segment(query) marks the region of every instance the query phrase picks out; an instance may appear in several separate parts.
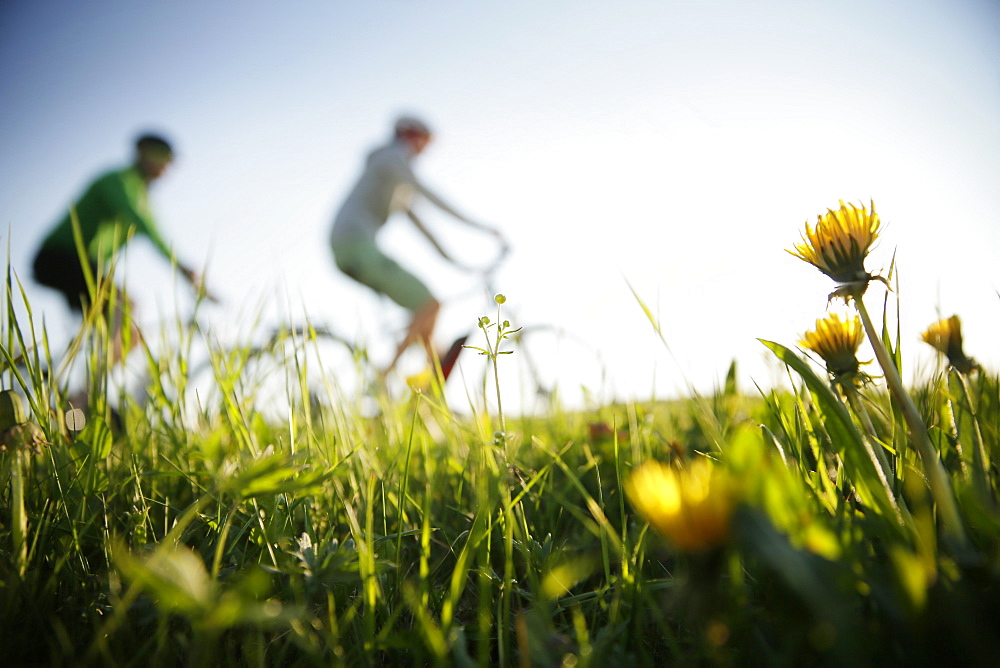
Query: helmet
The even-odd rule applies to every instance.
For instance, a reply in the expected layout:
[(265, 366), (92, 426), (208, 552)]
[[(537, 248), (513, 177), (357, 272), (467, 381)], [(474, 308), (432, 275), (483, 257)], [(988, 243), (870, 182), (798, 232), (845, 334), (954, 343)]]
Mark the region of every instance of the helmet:
[(140, 135), (136, 140), (135, 144), (136, 150), (154, 152), (167, 158), (173, 158), (173, 149), (168, 140), (161, 135), (148, 132)]
[(394, 131), (397, 136), (404, 134), (418, 134), (431, 135), (432, 133), (428, 125), (421, 120), (413, 116), (401, 116), (395, 122), (394, 127)]

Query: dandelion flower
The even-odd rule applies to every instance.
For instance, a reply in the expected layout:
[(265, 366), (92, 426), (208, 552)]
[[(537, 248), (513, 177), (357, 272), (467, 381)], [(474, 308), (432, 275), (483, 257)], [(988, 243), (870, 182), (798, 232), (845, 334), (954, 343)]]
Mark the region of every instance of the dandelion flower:
[(722, 546), (728, 541), (731, 519), (737, 501), (732, 482), (720, 471), (716, 470), (707, 459), (696, 460), (685, 470), (677, 470), (657, 462), (648, 462), (635, 470), (626, 484), (626, 492), (633, 507), (655, 530), (666, 538), (679, 550), (685, 552), (703, 552)]
[(843, 319), (835, 312), (816, 321), (815, 330), (806, 332), (800, 342), (802, 347), (812, 351), (821, 357), (825, 363), (829, 373), (839, 382), (852, 383), (863, 380), (867, 377), (859, 372), (860, 363), (857, 359), (856, 353), (864, 338), (865, 334), (860, 318), (856, 316)]
[(947, 356), (950, 365), (962, 373), (969, 373), (977, 368), (976, 361), (966, 356), (963, 350), (963, 342), (960, 319), (956, 314), (948, 318), (941, 320), (933, 324), (921, 335), (921, 339), (943, 354)]
[(802, 242), (795, 245), (794, 249), (787, 252), (813, 265), (838, 283), (866, 282), (874, 277), (864, 269), (864, 261), (878, 237), (880, 221), (872, 201), (870, 213), (864, 206), (847, 205), (841, 199), (839, 211), (828, 209), (828, 213), (819, 216), (815, 229), (807, 222)]
[(417, 374), (406, 377), (406, 383), (414, 392), (422, 394), (430, 394), (433, 386), (433, 372), (429, 367)]

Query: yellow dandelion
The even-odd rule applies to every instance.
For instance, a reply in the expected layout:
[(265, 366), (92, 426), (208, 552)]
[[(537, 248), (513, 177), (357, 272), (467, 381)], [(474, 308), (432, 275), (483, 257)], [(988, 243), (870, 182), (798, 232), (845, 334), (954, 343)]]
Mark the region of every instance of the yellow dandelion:
[(807, 222), (802, 242), (795, 245), (794, 250), (786, 250), (791, 254), (813, 265), (838, 283), (850, 283), (871, 280), (872, 276), (864, 269), (864, 261), (878, 237), (880, 221), (872, 201), (870, 213), (864, 206), (847, 205), (841, 199), (839, 211), (828, 209), (828, 213), (819, 216), (815, 229)]
[(843, 382), (851, 382), (864, 379), (859, 374), (859, 362), (856, 356), (857, 351), (864, 339), (865, 334), (860, 318), (856, 316), (842, 320), (838, 314), (832, 313), (826, 317), (816, 320), (815, 331), (807, 331), (800, 342), (802, 347), (814, 352), (822, 358), (826, 365), (828, 372), (836, 379)]
[(687, 469), (677, 470), (657, 462), (647, 462), (633, 472), (626, 485), (626, 492), (633, 507), (659, 533), (666, 538), (679, 550), (685, 552), (701, 552), (722, 546), (728, 541), (732, 514), (736, 504), (735, 489), (730, 479), (704, 458), (691, 464)]
[(422, 394), (430, 394), (433, 388), (434, 374), (432, 369), (427, 368), (419, 373), (406, 377), (406, 384), (415, 392)]
[(943, 354), (947, 356), (950, 365), (962, 373), (969, 373), (977, 368), (976, 361), (966, 356), (963, 350), (963, 342), (960, 319), (956, 314), (948, 318), (941, 320), (933, 324), (921, 335), (921, 339)]

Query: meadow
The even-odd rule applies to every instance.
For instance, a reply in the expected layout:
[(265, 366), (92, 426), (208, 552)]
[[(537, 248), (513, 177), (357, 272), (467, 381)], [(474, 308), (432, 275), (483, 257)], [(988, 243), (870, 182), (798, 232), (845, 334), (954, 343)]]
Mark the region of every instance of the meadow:
[[(77, 337), (56, 352), (8, 269), (2, 335), (0, 566), (0, 631), (5, 665), (194, 666), (335, 666), (994, 665), (1000, 646), (1000, 529), (996, 462), (1000, 456), (1000, 378), (964, 355), (958, 317), (930, 325), (923, 340), (941, 351), (941, 365), (931, 377), (906, 386), (898, 365), (903, 342), (891, 326), (892, 292), (872, 318), (863, 300), (869, 284), (893, 279), (869, 274), (863, 262), (880, 229), (874, 209), (844, 205), (819, 217), (790, 252), (826, 274), (845, 313), (824, 315), (798, 341), (762, 342), (788, 369), (789, 388), (740, 393), (736, 365), (715, 393), (570, 411), (554, 403), (545, 414), (506, 415), (504, 369), (518, 352), (517, 326), (505, 319), (502, 296), (485, 308), (475, 352), (491, 370), (469, 405), (449, 406), (435, 377), (405, 393), (347, 391), (308, 354), (316, 332), (286, 332), (281, 374), (288, 410), (281, 419), (265, 406), (252, 345), (218, 348), (206, 335), (179, 322), (159, 348), (134, 340), (149, 379), (142, 400), (114, 391), (111, 338), (101, 312), (115, 290), (98, 276)], [(214, 390), (191, 399), (192, 349), (208, 349)], [(69, 410), (69, 367), (83, 368), (90, 405), (85, 414)], [(867, 338), (878, 363), (861, 364), (855, 354)], [(789, 272), (812, 270), (790, 259)]]

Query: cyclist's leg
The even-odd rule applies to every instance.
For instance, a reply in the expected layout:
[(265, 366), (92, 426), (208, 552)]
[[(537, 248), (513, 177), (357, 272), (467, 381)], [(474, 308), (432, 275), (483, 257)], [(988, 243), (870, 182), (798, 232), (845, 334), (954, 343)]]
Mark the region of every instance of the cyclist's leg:
[[(34, 260), (33, 267), (34, 280), (41, 285), (55, 290), (62, 294), (71, 310), (78, 313), (82, 313), (84, 304), (88, 294), (88, 289), (85, 277), (81, 267), (79, 257), (74, 253), (51, 250), (43, 248), (39, 251)], [(92, 264), (92, 271), (97, 269)]]
[[(83, 269), (77, 253), (42, 248), (36, 256), (33, 265), (34, 279), (40, 284), (60, 292), (71, 310), (79, 314), (83, 313), (89, 300), (89, 291)], [(125, 350), (123, 331), (126, 311), (131, 312), (134, 306), (133, 302), (125, 298), (121, 288), (115, 286), (116, 304), (114, 310), (107, 304), (104, 313), (112, 340), (112, 365), (116, 364), (124, 358), (130, 350)], [(131, 330), (131, 347), (137, 343), (138, 331), (134, 324), (130, 324)], [(98, 265), (91, 261), (90, 266), (91, 275), (96, 277), (98, 273)]]
[(392, 360), (383, 373), (387, 373), (391, 371), (407, 348), (414, 343), (421, 343), (429, 360), (433, 360), (435, 355), (431, 343), (437, 319), (440, 309), (440, 303), (432, 297), (415, 311), (404, 338), (400, 343)]
[[(83, 315), (90, 300), (86, 278), (77, 253), (41, 248), (33, 261), (33, 275), (36, 282), (61, 294), (72, 312)], [(131, 311), (132, 301), (126, 301), (120, 289), (116, 287), (118, 298), (117, 306), (113, 311), (106, 306), (104, 313), (111, 335), (112, 365), (117, 364), (128, 351), (124, 350), (124, 343), (122, 334), (125, 306)], [(67, 398), (69, 405), (76, 407), (89, 407), (89, 402), (86, 391), (81, 389)], [(114, 425), (121, 427), (121, 421), (115, 408), (110, 408), (110, 415)], [(133, 322), (131, 326), (133, 335), (131, 341), (133, 346), (138, 339), (138, 331)], [(92, 261), (90, 267), (91, 275), (97, 277), (99, 267)]]
[(335, 241), (333, 248), (337, 265), (342, 271), (359, 282), (388, 297), (411, 312), (413, 316), (403, 339), (400, 343), (391, 362), (383, 373), (387, 373), (393, 369), (404, 351), (414, 343), (421, 343), (431, 360), (434, 354), (430, 346), (441, 305), (431, 294), (428, 288), (415, 276), (379, 250), (373, 240), (361, 239)]

